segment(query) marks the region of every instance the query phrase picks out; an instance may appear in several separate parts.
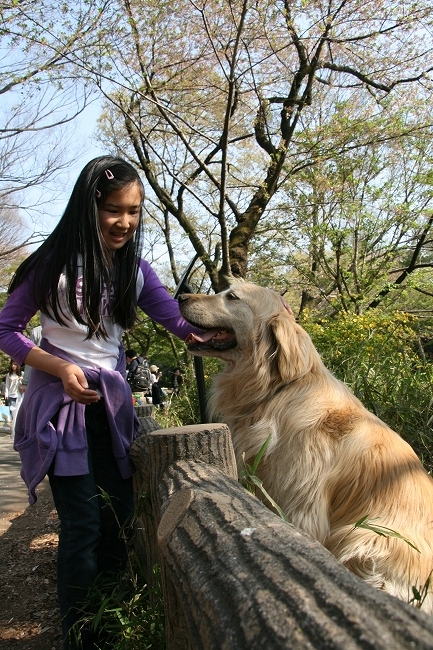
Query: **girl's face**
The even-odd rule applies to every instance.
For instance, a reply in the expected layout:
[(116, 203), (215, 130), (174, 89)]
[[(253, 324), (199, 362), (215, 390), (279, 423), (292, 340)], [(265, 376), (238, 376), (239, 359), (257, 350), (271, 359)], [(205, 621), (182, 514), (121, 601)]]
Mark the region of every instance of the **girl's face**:
[(99, 221), (104, 241), (108, 249), (114, 251), (123, 247), (132, 237), (138, 225), (142, 200), (139, 183), (132, 183), (119, 190), (111, 192), (108, 194), (105, 200), (98, 208)]

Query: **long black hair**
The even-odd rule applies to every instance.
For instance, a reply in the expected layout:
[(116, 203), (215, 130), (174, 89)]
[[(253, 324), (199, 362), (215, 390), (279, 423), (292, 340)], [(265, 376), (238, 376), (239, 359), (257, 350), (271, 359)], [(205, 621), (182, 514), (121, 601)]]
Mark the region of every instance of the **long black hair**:
[[(110, 156), (101, 156), (90, 161), (80, 173), (65, 210), (57, 226), (43, 244), (20, 265), (9, 287), (9, 294), (31, 274), (33, 275), (33, 291), (40, 311), (52, 317), (62, 325), (66, 325), (60, 302), (58, 285), (61, 274), (65, 273), (67, 305), (74, 318), (88, 328), (87, 338), (95, 336), (107, 338), (102, 319), (101, 309), (104, 287), (110, 297), (111, 318), (124, 329), (130, 328), (134, 323), (137, 311), (136, 281), (138, 270), (137, 258), (141, 251), (142, 229), (142, 207), (140, 207), (139, 223), (134, 235), (124, 246), (113, 253), (107, 249), (102, 236), (98, 213), (98, 205), (102, 205), (110, 192), (117, 191), (132, 183), (138, 183), (144, 200), (144, 188), (138, 173), (134, 167), (122, 159)], [(83, 283), (80, 309), (77, 303), (76, 285), (80, 266), (82, 266)]]

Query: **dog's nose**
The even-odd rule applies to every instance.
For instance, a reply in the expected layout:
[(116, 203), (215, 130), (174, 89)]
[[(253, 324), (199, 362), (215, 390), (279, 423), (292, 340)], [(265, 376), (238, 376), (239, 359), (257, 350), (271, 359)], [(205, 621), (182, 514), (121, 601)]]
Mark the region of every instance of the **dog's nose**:
[(181, 303), (186, 302), (189, 298), (190, 294), (184, 293), (183, 293), (178, 296), (178, 302)]

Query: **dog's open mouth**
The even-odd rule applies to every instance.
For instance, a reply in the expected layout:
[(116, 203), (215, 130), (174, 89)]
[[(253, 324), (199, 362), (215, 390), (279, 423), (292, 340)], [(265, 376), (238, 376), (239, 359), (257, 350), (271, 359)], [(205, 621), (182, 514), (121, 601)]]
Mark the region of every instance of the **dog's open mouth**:
[(225, 329), (213, 329), (198, 335), (190, 333), (185, 342), (189, 350), (224, 350), (236, 347), (237, 343), (235, 335), (233, 331)]

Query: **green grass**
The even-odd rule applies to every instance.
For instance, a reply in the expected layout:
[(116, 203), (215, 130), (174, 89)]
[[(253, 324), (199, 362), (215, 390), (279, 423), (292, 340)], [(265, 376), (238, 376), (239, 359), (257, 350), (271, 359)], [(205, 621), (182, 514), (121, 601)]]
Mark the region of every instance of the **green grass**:
[[(78, 626), (79, 630), (83, 625), (98, 632), (101, 638), (106, 638), (116, 650), (164, 650), (165, 646), (163, 601), (160, 589), (149, 590), (145, 577), (137, 557), (134, 553), (128, 568), (122, 575), (115, 574), (99, 576), (90, 589), (83, 610), (83, 615)], [(101, 650), (105, 646), (101, 642)]]

